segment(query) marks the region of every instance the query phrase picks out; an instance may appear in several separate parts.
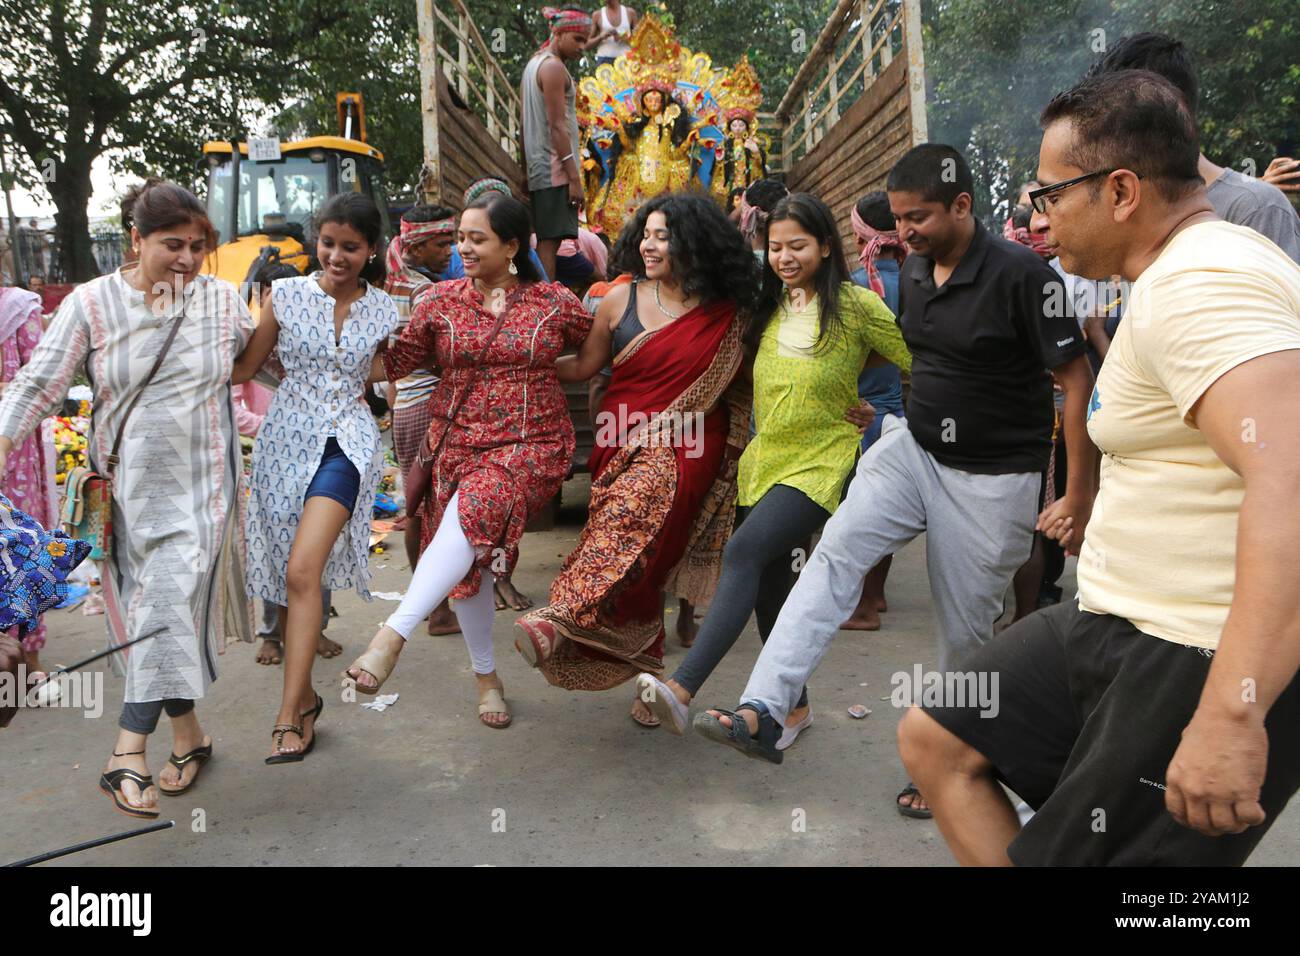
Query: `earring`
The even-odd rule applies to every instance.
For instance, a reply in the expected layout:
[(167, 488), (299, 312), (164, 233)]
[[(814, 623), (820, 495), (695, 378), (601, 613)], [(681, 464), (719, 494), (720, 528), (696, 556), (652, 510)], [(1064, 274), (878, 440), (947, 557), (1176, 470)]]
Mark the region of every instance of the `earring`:
[(508, 270), (510, 275), (517, 275), (518, 271), (517, 267), (513, 259), (510, 260)]
[(371, 262), (375, 261), (377, 254), (378, 253), (372, 253), (369, 258), (370, 263)]

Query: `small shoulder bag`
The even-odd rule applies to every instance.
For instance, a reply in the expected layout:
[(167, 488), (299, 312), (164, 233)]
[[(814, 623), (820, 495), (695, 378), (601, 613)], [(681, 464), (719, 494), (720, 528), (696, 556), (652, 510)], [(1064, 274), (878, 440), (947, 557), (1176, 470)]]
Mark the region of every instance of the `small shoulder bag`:
[(113, 542), (112, 502), (112, 483), (119, 460), (119, 452), (127, 421), (148, 386), (154, 378), (171, 347), (185, 316), (183, 312), (175, 321), (152, 367), (129, 404), (119, 424), (105, 468), (102, 472), (83, 466), (73, 467), (66, 476), (60, 519), (63, 531), (72, 537), (92, 544), (90, 558), (99, 561), (111, 557)]
[(502, 326), (506, 310), (503, 308), (467, 377), (464, 387), (452, 407), (444, 425), (435, 443), (430, 446), (430, 428), (422, 439), (417, 457), (404, 477), (404, 486), (407, 514), (414, 514), (423, 502), (428, 492), (434, 463), (459, 411), (472, 388), (477, 373)]

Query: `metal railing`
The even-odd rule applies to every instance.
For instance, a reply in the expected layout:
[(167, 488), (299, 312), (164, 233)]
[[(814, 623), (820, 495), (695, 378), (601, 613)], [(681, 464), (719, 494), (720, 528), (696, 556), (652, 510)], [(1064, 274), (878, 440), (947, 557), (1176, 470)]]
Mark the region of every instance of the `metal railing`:
[(908, 55), (912, 72), (913, 124), (914, 142), (926, 138), (924, 110), (924, 66), (921, 49), (919, 0), (839, 0), (776, 110), (776, 120), (779, 125), (783, 165), (787, 170), (820, 142), (847, 109), (863, 95), (898, 55)]

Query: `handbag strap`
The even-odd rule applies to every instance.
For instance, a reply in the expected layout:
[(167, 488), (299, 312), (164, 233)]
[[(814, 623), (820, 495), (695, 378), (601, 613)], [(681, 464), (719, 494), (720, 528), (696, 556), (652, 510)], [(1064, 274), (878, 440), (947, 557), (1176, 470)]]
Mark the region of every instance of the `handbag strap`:
[(438, 446), (430, 450), (429, 454), (424, 459), (425, 464), (432, 461), (436, 456), (456, 417), (471, 389), (478, 371), (485, 359), (487, 353), (502, 327), (507, 309), (503, 307), (500, 313), (496, 317), (494, 324), (484, 345), (477, 356), (467, 375), (465, 385), (459, 397), (452, 407), (448, 419), (448, 426), (439, 437)]
[(148, 386), (154, 378), (166, 356), (185, 318), (185, 309), (182, 305), (182, 311), (173, 324), (150, 370), (127, 407), (119, 424), (110, 453), (106, 461), (106, 475), (111, 479), (120, 460), (118, 454), (128, 419)]

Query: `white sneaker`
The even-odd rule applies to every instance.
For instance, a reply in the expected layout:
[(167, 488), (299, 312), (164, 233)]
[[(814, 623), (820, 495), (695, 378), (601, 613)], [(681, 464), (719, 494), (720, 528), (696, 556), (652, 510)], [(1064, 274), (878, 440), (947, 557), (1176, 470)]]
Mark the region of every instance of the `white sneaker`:
[(784, 750), (791, 746), (802, 731), (811, 726), (813, 722), (813, 714), (810, 709), (804, 719), (795, 724), (786, 727), (775, 746), (779, 750)]
[(689, 724), (689, 706), (680, 702), (671, 689), (652, 674), (644, 672), (638, 675), (636, 682), (637, 696), (659, 719), (664, 727), (671, 733), (677, 736), (683, 736)]

